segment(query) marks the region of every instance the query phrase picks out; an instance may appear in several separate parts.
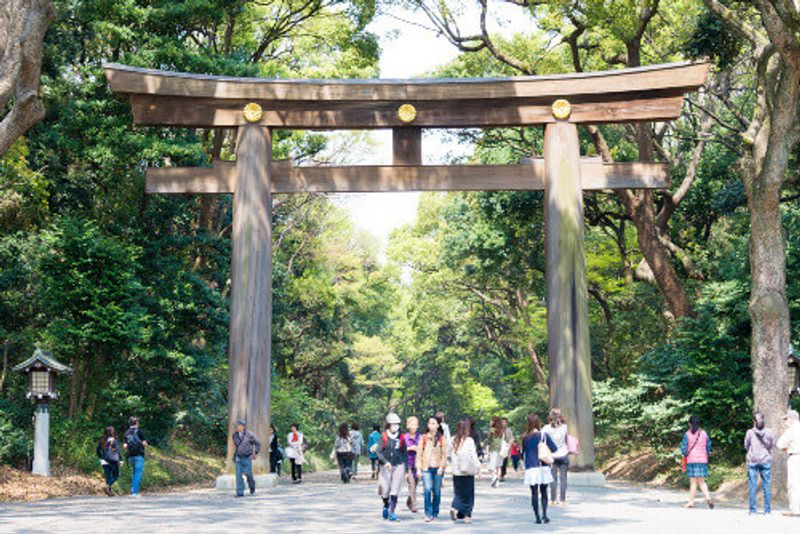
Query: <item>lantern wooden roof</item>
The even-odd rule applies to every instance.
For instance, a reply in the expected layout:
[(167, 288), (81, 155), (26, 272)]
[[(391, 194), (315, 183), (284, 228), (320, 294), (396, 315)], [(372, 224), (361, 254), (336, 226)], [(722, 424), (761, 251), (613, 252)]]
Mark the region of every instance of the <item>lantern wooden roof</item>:
[[(684, 94), (699, 88), (706, 80), (710, 64), (682, 62), (619, 70), (555, 75), (499, 78), (326, 80), (301, 80), (242, 78), (182, 73), (132, 67), (118, 64), (104, 64), (104, 71), (113, 92), (130, 97), (135, 124), (144, 125), (207, 127), (231, 127), (247, 124), (241, 109), (251, 102), (260, 105), (264, 113), (257, 122), (264, 126), (289, 129), (356, 129), (412, 126), (440, 128), (520, 126), (555, 122), (551, 107), (557, 99), (567, 99), (571, 105), (570, 122), (599, 123), (666, 120), (679, 118)], [(417, 113), (412, 121), (403, 120), (397, 113), (402, 105), (412, 105)]]
[(32, 356), (23, 362), (13, 368), (13, 371), (29, 373), (32, 368), (40, 367), (44, 367), (52, 371), (67, 373), (71, 373), (72, 369), (66, 365), (56, 360), (52, 353), (37, 348)]

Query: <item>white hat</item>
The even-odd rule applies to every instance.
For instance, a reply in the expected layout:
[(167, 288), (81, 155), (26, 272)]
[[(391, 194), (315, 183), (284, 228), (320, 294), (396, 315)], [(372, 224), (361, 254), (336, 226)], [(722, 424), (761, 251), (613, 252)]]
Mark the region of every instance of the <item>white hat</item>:
[(392, 412), (388, 414), (386, 418), (386, 422), (389, 424), (398, 424), (402, 423), (400, 418), (397, 414)]

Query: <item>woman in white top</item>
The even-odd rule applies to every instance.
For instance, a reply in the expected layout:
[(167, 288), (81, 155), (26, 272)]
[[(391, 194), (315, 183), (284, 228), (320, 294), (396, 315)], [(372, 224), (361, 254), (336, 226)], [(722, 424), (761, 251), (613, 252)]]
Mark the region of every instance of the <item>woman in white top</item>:
[(291, 430), (287, 437), (286, 456), (290, 459), (293, 483), (301, 483), (302, 479), (302, 464), (305, 463), (304, 454), (305, 445), (304, 440), (303, 433), (299, 431), (299, 425), (296, 423), (291, 425)]
[[(543, 427), (542, 431), (550, 437), (558, 449), (553, 453), (554, 461), (551, 467), (553, 479), (551, 485), (551, 500), (552, 504), (556, 505), (565, 503), (567, 484), (567, 478), (569, 463), (569, 456), (567, 442), (568, 428), (564, 417), (559, 408), (553, 408), (548, 415), (548, 424)], [(560, 500), (556, 500), (557, 486), (560, 486)]]
[(451, 456), (452, 462), (453, 484), (454, 496), (450, 513), (451, 520), (463, 519), (465, 523), (471, 523), (471, 517), (474, 506), (475, 490), (475, 476), (480, 474), (480, 465), (475, 442), (471, 435), (472, 431), (470, 420), (466, 418), (460, 421), (453, 439)]

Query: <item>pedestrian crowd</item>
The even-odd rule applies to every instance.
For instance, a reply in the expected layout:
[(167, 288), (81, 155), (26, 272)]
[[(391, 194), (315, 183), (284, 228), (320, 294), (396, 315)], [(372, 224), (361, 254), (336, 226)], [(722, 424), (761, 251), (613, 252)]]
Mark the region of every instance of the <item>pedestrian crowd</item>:
[[(545, 425), (536, 413), (527, 414), (524, 431), (517, 439), (506, 418), (492, 416), (485, 439), (481, 437), (474, 418), (466, 416), (457, 421), (453, 434), (441, 411), (421, 420), (415, 416), (407, 417), (403, 432), (401, 418), (394, 412), (388, 414), (383, 425), (374, 424), (365, 439), (358, 424), (340, 424), (332, 445), (330, 459), (338, 463), (341, 482), (347, 484), (358, 475), (359, 459), (365, 454), (369, 460), (369, 477), (377, 482), (382, 517), (389, 521), (399, 521), (398, 499), (403, 489), (407, 492), (406, 506), (412, 514), (418, 513), (418, 487), (422, 487), (422, 509), (426, 523), (436, 521), (440, 515), (442, 488), (447, 472), (452, 476), (453, 496), (448, 515), (454, 521), (471, 523), (475, 502), (475, 483), (486, 473), (490, 488), (496, 488), (506, 479), (509, 461), (514, 472), (524, 468), (524, 484), (530, 488), (531, 504), (536, 524), (549, 523), (548, 505), (566, 505), (570, 456), (579, 454), (580, 445), (560, 410), (554, 407), (548, 414)], [(775, 450), (788, 454), (786, 473), (790, 515), (800, 516), (800, 414), (790, 409), (783, 418), (784, 427), (780, 436), (766, 426), (763, 414), (755, 412), (753, 424), (744, 437), (749, 491), (749, 513), (756, 514), (759, 483), (762, 489), (764, 514), (771, 513), (772, 487), (772, 466)], [(104, 490), (108, 496), (114, 495), (113, 487), (120, 475), (120, 467), (127, 461), (131, 468), (131, 495), (138, 498), (145, 468), (145, 452), (149, 444), (137, 417), (130, 417), (128, 429), (119, 438), (113, 426), (106, 428), (96, 448), (106, 483)], [(715, 508), (707, 483), (709, 475), (709, 458), (712, 454), (712, 440), (696, 416), (691, 416), (681, 442), (682, 468), (689, 481), (689, 498), (684, 507), (694, 509), (699, 488), (708, 507)], [(237, 497), (245, 496), (245, 483), (251, 495), (257, 490), (252, 468), (261, 451), (261, 442), (243, 420), (238, 420), (231, 436)], [(308, 445), (297, 423), (291, 425), (282, 448), (277, 430), (272, 425), (269, 440), (269, 470), (280, 477), (285, 458), (290, 462), (292, 483), (301, 484)]]

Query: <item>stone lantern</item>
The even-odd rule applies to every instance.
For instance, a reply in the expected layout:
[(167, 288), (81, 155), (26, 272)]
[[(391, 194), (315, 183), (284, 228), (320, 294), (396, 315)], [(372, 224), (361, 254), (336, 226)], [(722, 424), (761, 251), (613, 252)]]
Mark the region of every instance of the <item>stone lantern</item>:
[(791, 384), (790, 397), (800, 397), (800, 354), (792, 347), (790, 347), (790, 351), (788, 359), (789, 373), (789, 379)]
[(37, 348), (31, 357), (13, 368), (14, 371), (25, 373), (29, 379), (29, 389), (26, 397), (35, 401), (35, 412), (34, 455), (32, 469), (33, 474), (45, 476), (50, 476), (49, 453), (49, 410), (48, 405), (50, 400), (58, 398), (58, 394), (55, 387), (55, 377), (57, 373), (71, 373), (72, 369), (56, 360), (52, 354)]

